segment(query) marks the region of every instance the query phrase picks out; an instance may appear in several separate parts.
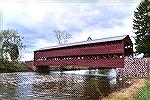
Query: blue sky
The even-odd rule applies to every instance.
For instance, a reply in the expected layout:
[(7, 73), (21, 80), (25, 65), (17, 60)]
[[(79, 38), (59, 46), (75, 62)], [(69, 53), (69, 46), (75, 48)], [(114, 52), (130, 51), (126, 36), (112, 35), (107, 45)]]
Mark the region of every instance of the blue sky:
[(69, 42), (75, 42), (87, 40), (88, 36), (94, 39), (102, 38), (110, 36), (125, 35), (127, 34), (131, 36), (134, 36), (132, 25), (133, 11), (135, 11), (138, 4), (139, 4), (140, 0), (95, 0), (92, 2), (88, 1), (90, 0), (80, 1), (64, 1), (64, 2), (48, 0), (1, 0), (0, 7), (1, 9), (3, 30), (4, 29), (12, 28), (17, 30), (20, 35), (24, 37), (23, 43), (28, 47), (26, 49), (22, 51), (22, 55), (21, 60), (32, 60), (33, 58), (33, 51), (43, 47), (53, 46), (54, 45), (58, 45), (55, 35), (53, 34), (53, 30), (57, 29), (64, 30), (72, 34), (72, 39), (69, 40)]

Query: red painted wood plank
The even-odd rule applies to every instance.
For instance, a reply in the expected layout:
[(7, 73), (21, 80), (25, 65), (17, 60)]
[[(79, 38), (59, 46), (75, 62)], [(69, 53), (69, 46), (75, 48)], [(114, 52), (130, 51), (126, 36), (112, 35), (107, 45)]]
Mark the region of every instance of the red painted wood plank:
[(53, 57), (64, 56), (68, 56), (81, 55), (85, 55), (100, 54), (107, 54), (120, 53), (124, 53), (124, 48), (123, 44), (112, 44), (114, 45), (110, 45), (98, 46), (92, 47), (78, 48), (68, 49), (70, 48), (66, 49), (61, 49), (52, 51), (50, 50), (42, 51), (37, 53), (37, 51), (34, 55), (35, 59), (39, 58), (40, 57)]
[(46, 66), (44, 65), (53, 66), (67, 66), (71, 65), (80, 66), (84, 66), (96, 68), (107, 68), (114, 67), (112, 68), (124, 67), (124, 61), (123, 57), (121, 60), (120, 58), (118, 59), (108, 58), (110, 59), (90, 59), (74, 60), (52, 60), (38, 61), (34, 61), (34, 64), (37, 66)]

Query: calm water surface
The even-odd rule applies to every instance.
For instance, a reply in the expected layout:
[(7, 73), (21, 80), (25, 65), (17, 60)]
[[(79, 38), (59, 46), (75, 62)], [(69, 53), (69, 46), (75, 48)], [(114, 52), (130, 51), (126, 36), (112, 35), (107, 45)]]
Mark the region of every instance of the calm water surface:
[(117, 89), (124, 86), (124, 83), (118, 82), (115, 76), (114, 70), (112, 70), (106, 75), (102, 75), (97, 71), (91, 71), (90, 74), (88, 70), (83, 70), (81, 71), (70, 71), (59, 73), (61, 72), (51, 72), (48, 74), (40, 74), (35, 72), (11, 73), (1, 73), (0, 76), (0, 99), (4, 99), (19, 100), (44, 100), (42, 99), (51, 100), (98, 100), (103, 97), (106, 96)]

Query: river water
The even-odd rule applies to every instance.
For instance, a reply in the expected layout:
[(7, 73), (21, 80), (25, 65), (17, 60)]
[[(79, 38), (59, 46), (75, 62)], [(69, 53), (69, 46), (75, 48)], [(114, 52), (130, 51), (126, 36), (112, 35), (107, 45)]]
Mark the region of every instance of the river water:
[(27, 72), (7, 73), (0, 73), (0, 99), (15, 100), (65, 100), (99, 100), (104, 97), (108, 95), (112, 92), (124, 87), (127, 84), (122, 83), (122, 82), (117, 80), (116, 77), (115, 72), (114, 70), (110, 70), (110, 72), (105, 75), (100, 74), (98, 71), (90, 71), (90, 74), (88, 70), (82, 70), (80, 71), (71, 71), (61, 72), (55, 71), (51, 72), (48, 74), (42, 74), (34, 72)]

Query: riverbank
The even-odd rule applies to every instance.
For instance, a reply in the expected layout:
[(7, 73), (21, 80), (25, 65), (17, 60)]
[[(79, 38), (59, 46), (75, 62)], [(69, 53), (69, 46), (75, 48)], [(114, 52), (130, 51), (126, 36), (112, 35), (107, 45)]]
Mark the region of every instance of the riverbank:
[[(148, 92), (146, 87), (147, 87), (148, 84), (148, 87), (150, 88), (149, 85), (150, 86), (150, 79), (149, 82), (147, 85), (146, 83), (147, 79), (132, 79), (133, 84), (129, 87), (125, 89), (123, 89), (119, 91), (115, 92), (104, 98), (101, 100), (150, 100), (148, 99), (150, 98), (143, 95), (147, 95), (147, 91)], [(149, 90), (149, 94), (150, 93), (150, 89)], [(144, 99), (142, 98), (144, 97)]]
[(148, 78), (146, 78), (145, 81), (145, 86), (143, 88), (142, 87), (138, 93), (138, 100), (150, 100), (150, 77)]
[(5, 61), (7, 60), (4, 61), (0, 60), (0, 73), (5, 73), (18, 72), (27, 72), (32, 71), (25, 63), (17, 61)]

